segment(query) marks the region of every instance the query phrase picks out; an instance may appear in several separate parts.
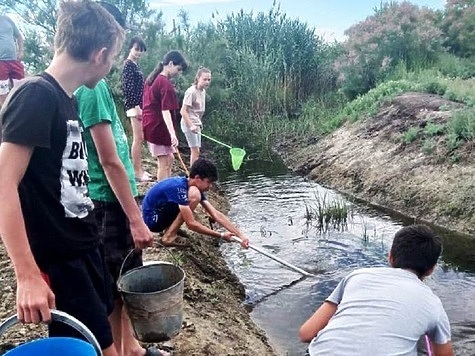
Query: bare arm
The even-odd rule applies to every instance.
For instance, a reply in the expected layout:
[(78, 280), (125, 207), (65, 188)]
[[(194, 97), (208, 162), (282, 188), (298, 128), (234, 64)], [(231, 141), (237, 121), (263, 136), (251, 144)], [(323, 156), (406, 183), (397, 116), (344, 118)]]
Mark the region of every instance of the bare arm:
[[(209, 201), (206, 200), (201, 202), (201, 204), (203, 207), (213, 219), (225, 228), (230, 234), (237, 236), (242, 239), (242, 246), (246, 248), (248, 247), (249, 241), (248, 237), (233, 224), (226, 215), (222, 213), (213, 206)], [(226, 239), (229, 240), (229, 239), (226, 235)]]
[(153, 245), (153, 235), (143, 221), (140, 210), (133, 195), (126, 170), (118, 155), (116, 146), (111, 128), (109, 123), (101, 123), (91, 127), (90, 131), (98, 154), (99, 160), (103, 168), (109, 183), (114, 193), (128, 218), (134, 242), (136, 247), (141, 249)]
[(434, 356), (453, 356), (454, 354), (452, 343), (451, 341), (450, 341), (445, 344), (438, 344), (431, 342), (432, 351)]
[(21, 36), (20, 32), (16, 38), (17, 45), (18, 47), (17, 58), (20, 62), (23, 58), (24, 50), (24, 41), (22, 35)]
[(183, 119), (184, 120), (186, 125), (192, 132), (196, 132), (197, 128), (192, 122), (189, 116), (189, 111), (188, 113), (189, 107), (189, 106), (183, 103), (182, 107), (180, 111), (181, 114)]
[(300, 340), (303, 342), (310, 342), (328, 323), (335, 313), (337, 309), (337, 305), (331, 302), (325, 301), (309, 319), (300, 327), (299, 334)]
[(162, 111), (162, 113), (165, 123), (170, 134), (172, 145), (172, 146), (176, 147), (178, 145), (178, 141), (176, 135), (175, 129), (173, 124), (172, 119), (170, 112), (171, 111), (166, 110), (164, 111)]
[(3, 142), (0, 146), (0, 201), (5, 202), (0, 210), (0, 234), (13, 265), (17, 282), (17, 298), (16, 298), (18, 318), (27, 323), (34, 322), (47, 321), (51, 320), (50, 309), (55, 307), (55, 301), (54, 294), (44, 280), (32, 254), (27, 235), (18, 192), (18, 187), (23, 177), (32, 155), (34, 148)]
[(198, 233), (220, 238), (221, 236), (220, 232), (213, 230), (206, 226), (202, 224), (194, 218), (194, 214), (190, 207), (185, 205), (179, 205), (181, 219), (183, 220), (189, 229)]

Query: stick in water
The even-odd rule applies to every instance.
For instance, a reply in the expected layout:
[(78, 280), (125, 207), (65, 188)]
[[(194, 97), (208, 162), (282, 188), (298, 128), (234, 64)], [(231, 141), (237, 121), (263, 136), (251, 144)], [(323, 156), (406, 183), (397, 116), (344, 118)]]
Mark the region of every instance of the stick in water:
[[(298, 272), (305, 276), (314, 277), (315, 275), (308, 272), (298, 267), (293, 265), (286, 261), (281, 259), (278, 257), (265, 251), (258, 247), (254, 246), (251, 244), (249, 244), (248, 247), (282, 264), (288, 267), (293, 270)], [(238, 237), (233, 235), (232, 240), (240, 243), (243, 241)]]

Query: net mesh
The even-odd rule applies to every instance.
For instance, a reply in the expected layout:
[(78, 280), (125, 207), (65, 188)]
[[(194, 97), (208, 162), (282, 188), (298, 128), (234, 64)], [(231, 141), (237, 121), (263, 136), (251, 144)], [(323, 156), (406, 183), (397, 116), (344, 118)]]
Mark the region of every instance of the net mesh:
[(243, 162), (244, 157), (246, 153), (244, 149), (238, 148), (231, 148), (230, 151), (232, 162), (233, 169), (236, 171), (239, 170), (240, 167)]

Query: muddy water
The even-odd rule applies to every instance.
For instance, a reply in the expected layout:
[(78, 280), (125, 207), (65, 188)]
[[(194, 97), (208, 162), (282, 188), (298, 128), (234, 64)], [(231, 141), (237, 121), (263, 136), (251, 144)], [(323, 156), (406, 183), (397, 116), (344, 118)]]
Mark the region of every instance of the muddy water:
[[(222, 186), (227, 190), (232, 207), (229, 215), (251, 239), (254, 244), (301, 268), (316, 274), (315, 278), (302, 278), (299, 274), (252, 250), (243, 251), (235, 244), (228, 244), (223, 247), (223, 252), (229, 264), (245, 285), (247, 297), (246, 303), (250, 306), (252, 318), (268, 335), (272, 344), (281, 355), (302, 355), (307, 346), (298, 340), (297, 333), (299, 327), (331, 292), (340, 279), (357, 267), (387, 266), (387, 255), (394, 233), (409, 222), (363, 205), (352, 203), (352, 216), (345, 231), (329, 231), (321, 234), (305, 216), (307, 207), (311, 209), (318, 197), (327, 201), (345, 198), (315, 183), (289, 173), (280, 162), (269, 162), (247, 161), (240, 170), (221, 177)], [(451, 321), (456, 355), (475, 355), (475, 239), (444, 233), (444, 252), (439, 265), (431, 277), (426, 282), (441, 299)], [(420, 354), (425, 354), (421, 346)]]

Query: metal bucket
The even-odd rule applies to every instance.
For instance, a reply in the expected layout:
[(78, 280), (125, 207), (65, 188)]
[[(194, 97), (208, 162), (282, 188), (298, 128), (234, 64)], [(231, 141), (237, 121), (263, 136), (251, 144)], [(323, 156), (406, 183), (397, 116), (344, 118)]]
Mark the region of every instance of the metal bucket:
[[(47, 356), (61, 356), (65, 355), (72, 356), (87, 356), (102, 355), (101, 348), (96, 338), (86, 326), (77, 319), (66, 313), (56, 310), (51, 310), (51, 316), (54, 321), (65, 323), (83, 335), (87, 342), (75, 338), (63, 337), (54, 337), (35, 340), (23, 344), (5, 353), (5, 355), (18, 356), (28, 355)], [(0, 324), (0, 336), (13, 326), (19, 323), (17, 315), (13, 315)]]
[(185, 273), (180, 267), (168, 262), (159, 261), (132, 269), (119, 277), (117, 283), (117, 287), (120, 292), (134, 331), (135, 337), (142, 342), (159, 342), (166, 341), (178, 334), (181, 328), (183, 317), (183, 296)]

